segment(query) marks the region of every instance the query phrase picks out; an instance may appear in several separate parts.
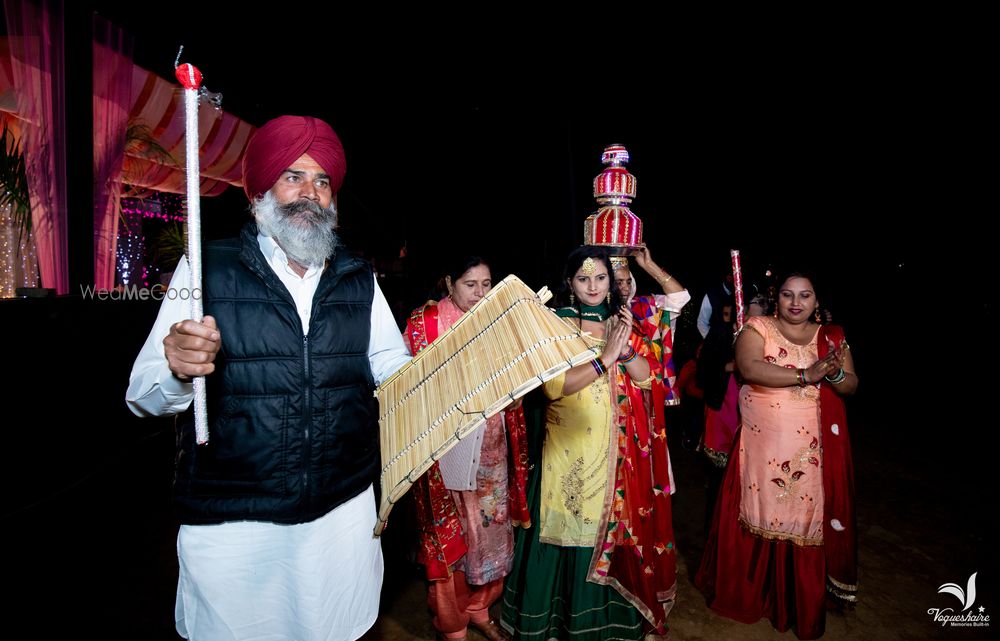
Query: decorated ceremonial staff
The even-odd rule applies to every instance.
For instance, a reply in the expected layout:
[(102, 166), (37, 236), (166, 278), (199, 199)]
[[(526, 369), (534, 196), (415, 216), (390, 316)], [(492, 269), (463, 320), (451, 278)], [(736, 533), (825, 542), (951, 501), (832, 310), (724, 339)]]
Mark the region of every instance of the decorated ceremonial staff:
[[(190, 319), (200, 323), (203, 317), (201, 285), (200, 172), (199, 155), (198, 104), (200, 98), (208, 99), (218, 108), (221, 102), (221, 95), (211, 93), (201, 87), (202, 73), (190, 63), (178, 64), (183, 49), (182, 45), (175, 61), (175, 75), (184, 88), (185, 120), (187, 211), (187, 256), (190, 268)], [(205, 381), (204, 375), (193, 378), (196, 439), (198, 444), (205, 444), (209, 441)]]
[(734, 282), (735, 310), (735, 321), (736, 325), (735, 332), (737, 335), (741, 331), (744, 324), (744, 302), (741, 269), (741, 262), (739, 249), (731, 249), (732, 266)]

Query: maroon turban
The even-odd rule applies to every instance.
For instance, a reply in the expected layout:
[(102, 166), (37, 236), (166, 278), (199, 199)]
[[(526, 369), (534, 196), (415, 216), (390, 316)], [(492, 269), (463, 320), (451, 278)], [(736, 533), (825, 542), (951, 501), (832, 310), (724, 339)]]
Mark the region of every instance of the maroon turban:
[(242, 161), (244, 189), (250, 201), (273, 188), (282, 173), (303, 155), (307, 154), (321, 166), (330, 177), (332, 192), (336, 193), (342, 184), (346, 171), (346, 162), (342, 143), (334, 131), (325, 121), (305, 116), (281, 116), (268, 122), (257, 130), (248, 143)]

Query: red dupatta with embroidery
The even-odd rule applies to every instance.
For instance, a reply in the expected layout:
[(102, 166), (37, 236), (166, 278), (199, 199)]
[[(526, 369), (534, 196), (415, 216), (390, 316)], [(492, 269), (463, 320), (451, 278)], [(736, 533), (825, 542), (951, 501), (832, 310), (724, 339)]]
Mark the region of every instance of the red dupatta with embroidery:
[(664, 405), (678, 405), (681, 397), (676, 389), (676, 373), (673, 357), (672, 335), (670, 323), (670, 313), (656, 305), (655, 296), (634, 296), (631, 301), (631, 309), (633, 317), (633, 334), (642, 337), (646, 350), (643, 354), (650, 357), (651, 372), (655, 378), (650, 390), (651, 401), (649, 409), (656, 430), (665, 429)]
[[(820, 417), (822, 433), (823, 464), (824, 508), (823, 537), (827, 576), (827, 592), (842, 601), (855, 602), (858, 584), (857, 567), (857, 535), (854, 502), (853, 467), (844, 400), (835, 390), (835, 385), (823, 380), (820, 385)], [(819, 358), (823, 358), (830, 351), (830, 342), (837, 348), (846, 341), (841, 327), (834, 325), (825, 325), (820, 328), (817, 343)]]
[[(666, 433), (662, 425), (655, 426), (645, 410), (642, 390), (634, 384), (623, 365), (618, 364), (612, 373), (612, 404), (615, 423), (613, 433), (617, 439), (617, 458), (611, 498), (602, 515), (603, 541), (598, 541), (591, 564), (589, 580), (612, 586), (637, 608), (660, 634), (666, 632), (666, 620), (674, 601), (676, 589), (676, 554), (673, 531)], [(653, 389), (658, 386), (656, 366), (662, 362), (643, 336), (633, 332), (630, 342), (633, 348), (650, 363)]]

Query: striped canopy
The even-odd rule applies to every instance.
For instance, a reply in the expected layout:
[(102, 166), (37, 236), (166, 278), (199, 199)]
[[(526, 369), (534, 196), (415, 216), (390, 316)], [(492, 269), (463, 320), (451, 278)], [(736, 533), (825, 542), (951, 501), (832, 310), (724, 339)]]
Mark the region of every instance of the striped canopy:
[[(176, 165), (135, 155), (126, 156), (123, 172), (126, 182), (136, 187), (181, 194), (185, 193), (185, 160), (183, 90), (176, 82), (162, 78), (151, 72), (138, 66), (132, 66), (132, 103), (129, 116), (130, 121), (147, 125), (159, 145), (169, 153)], [(204, 105), (199, 111), (201, 195), (206, 196), (218, 195), (231, 185), (242, 188), (241, 156), (255, 128), (248, 123), (224, 111)], [(0, 37), (0, 109), (17, 116), (17, 101), (14, 89), (7, 39)]]

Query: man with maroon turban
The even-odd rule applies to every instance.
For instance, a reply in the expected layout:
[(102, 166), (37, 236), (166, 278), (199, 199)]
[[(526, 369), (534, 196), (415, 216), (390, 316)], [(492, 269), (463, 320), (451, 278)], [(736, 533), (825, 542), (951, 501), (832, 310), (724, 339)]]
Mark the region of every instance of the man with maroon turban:
[[(338, 246), (335, 197), (346, 173), (343, 146), (327, 123), (310, 117), (285, 116), (266, 123), (250, 140), (243, 160), (244, 182), (255, 221), (246, 223), (240, 238), (206, 245), (203, 251), (203, 323), (186, 320), (188, 264), (181, 259), (153, 329), (133, 368), (126, 402), (137, 416), (179, 414), (174, 495), (181, 526), (177, 542), (180, 569), (175, 616), (177, 631), (187, 639), (239, 639), (352, 640), (362, 635), (376, 619), (383, 564), (379, 542), (370, 534), (376, 519), (372, 484), (378, 469), (377, 406), (372, 390), (409, 359), (390, 311), (368, 265)], [(195, 445), (191, 377), (207, 376), (210, 442)]]

